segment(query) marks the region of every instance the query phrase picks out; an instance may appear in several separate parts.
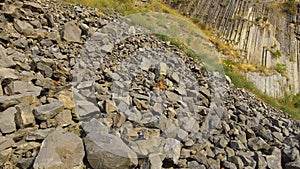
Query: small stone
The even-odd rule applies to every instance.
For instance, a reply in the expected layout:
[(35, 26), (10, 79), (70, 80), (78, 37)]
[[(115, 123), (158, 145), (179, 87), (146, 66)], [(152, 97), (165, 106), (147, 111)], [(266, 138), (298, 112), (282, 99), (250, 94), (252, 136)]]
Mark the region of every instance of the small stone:
[(38, 107), (34, 108), (34, 114), (37, 119), (41, 120), (45, 120), (53, 118), (53, 117), (63, 110), (63, 104), (61, 102), (57, 101), (53, 102), (48, 104), (42, 105)]
[(15, 131), (16, 131), (16, 126), (14, 118), (15, 118), (15, 115), (17, 112), (16, 108), (12, 107), (9, 108), (2, 112), (0, 112), (0, 129), (2, 133), (6, 134), (11, 133)]
[(64, 27), (63, 35), (63, 39), (69, 42), (75, 42), (80, 43), (81, 41), (81, 29), (77, 26), (75, 22), (67, 22)]

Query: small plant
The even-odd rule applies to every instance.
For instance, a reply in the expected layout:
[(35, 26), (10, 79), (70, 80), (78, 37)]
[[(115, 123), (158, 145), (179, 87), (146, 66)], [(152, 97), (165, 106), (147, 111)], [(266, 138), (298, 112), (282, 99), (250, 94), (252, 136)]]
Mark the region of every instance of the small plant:
[(276, 71), (282, 74), (286, 74), (285, 73), (287, 70), (286, 64), (277, 63), (275, 69)]
[(278, 50), (274, 51), (271, 52), (274, 57), (277, 58), (281, 57), (282, 55), (281, 51), (277, 49)]

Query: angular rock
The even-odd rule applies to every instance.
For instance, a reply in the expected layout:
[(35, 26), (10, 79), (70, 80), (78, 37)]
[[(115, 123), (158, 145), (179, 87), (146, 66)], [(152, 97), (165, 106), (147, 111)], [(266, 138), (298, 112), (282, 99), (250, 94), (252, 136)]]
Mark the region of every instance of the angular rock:
[(35, 118), (33, 113), (33, 109), (30, 105), (22, 104), (21, 104), (16, 106), (17, 112), (15, 117), (16, 125), (20, 128), (24, 128), (26, 127), (35, 125)]
[(159, 64), (159, 75), (165, 75), (163, 76), (167, 75), (168, 67), (166, 63), (163, 62)]
[(127, 169), (137, 166), (138, 162), (136, 153), (131, 150), (121, 139), (113, 135), (96, 132), (94, 133), (89, 133), (84, 140), (88, 160), (90, 165), (95, 169)]
[(7, 68), (15, 66), (16, 64), (11, 57), (6, 54), (6, 50), (1, 44), (0, 47), (0, 68)]
[(81, 41), (81, 29), (77, 26), (75, 22), (67, 22), (64, 27), (63, 35), (63, 39), (69, 42), (75, 42), (80, 43)]
[(37, 156), (33, 166), (34, 169), (47, 168), (79, 168), (83, 167), (83, 158), (85, 154), (82, 140), (79, 137), (72, 133), (64, 133), (63, 129), (61, 128), (57, 128), (53, 133), (49, 134), (43, 142), (39, 152), (38, 156)]
[(265, 142), (261, 137), (257, 137), (255, 138), (250, 138), (248, 141), (248, 146), (255, 151), (262, 150), (268, 150), (270, 147), (270, 145)]
[(33, 28), (33, 26), (29, 23), (25, 21), (22, 21), (18, 19), (14, 20), (14, 27), (19, 33), (24, 34), (22, 33), (26, 34), (24, 33), (30, 34), (34, 31)]
[(105, 109), (106, 113), (110, 113), (117, 112), (117, 107), (114, 101), (108, 100), (106, 100), (105, 103)]
[(108, 127), (106, 126), (105, 125), (94, 118), (92, 119), (88, 122), (83, 123), (82, 127), (85, 133), (87, 134), (91, 133), (95, 133), (99, 132), (108, 133)]
[(39, 119), (40, 120), (45, 120), (53, 118), (53, 117), (63, 110), (63, 108), (64, 108), (62, 103), (58, 101), (56, 101), (54, 102), (39, 106), (39, 107), (34, 108), (34, 114), (35, 118)]
[(34, 86), (31, 82), (29, 83), (30, 82), (17, 81), (13, 81), (12, 83), (8, 85), (8, 86), (12, 92), (12, 93), (16, 94), (20, 94), (29, 92), (34, 93), (34, 96), (39, 96), (41, 92), (42, 88), (37, 86)]
[(271, 155), (267, 155), (266, 158), (267, 163), (269, 168), (272, 169), (282, 169), (281, 162), (281, 150), (279, 148), (275, 147), (272, 148), (272, 153)]
[(9, 108), (2, 112), (0, 112), (0, 131), (5, 134), (11, 133), (15, 131), (16, 131), (16, 126), (14, 118), (15, 118), (15, 115), (17, 112), (16, 108), (12, 107)]
[(65, 127), (71, 125), (73, 123), (74, 123), (72, 119), (72, 115), (70, 110), (63, 110), (62, 112), (58, 113), (55, 117), (55, 119), (57, 123), (57, 125), (62, 126), (60, 127)]

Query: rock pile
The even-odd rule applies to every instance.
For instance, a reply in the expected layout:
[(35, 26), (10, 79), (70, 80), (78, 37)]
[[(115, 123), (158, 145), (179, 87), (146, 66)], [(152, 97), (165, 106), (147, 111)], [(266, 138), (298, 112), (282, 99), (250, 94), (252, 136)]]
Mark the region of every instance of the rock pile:
[(160, 41), (138, 26), (130, 26), (116, 14), (103, 14), (95, 9), (83, 6), (75, 6), (57, 1), (42, 0), (38, 2), (26, 0), (16, 2), (8, 0), (1, 0), (0, 5), (1, 9), (0, 18), (1, 29), (0, 44), (0, 164), (1, 168), (100, 168), (121, 168), (233, 168), (268, 168), (272, 169), (287, 168), (300, 168), (299, 147), (300, 124), (288, 115), (267, 105), (245, 90), (234, 88), (224, 76), (216, 72), (206, 72), (201, 62), (187, 57), (184, 53), (168, 43)]

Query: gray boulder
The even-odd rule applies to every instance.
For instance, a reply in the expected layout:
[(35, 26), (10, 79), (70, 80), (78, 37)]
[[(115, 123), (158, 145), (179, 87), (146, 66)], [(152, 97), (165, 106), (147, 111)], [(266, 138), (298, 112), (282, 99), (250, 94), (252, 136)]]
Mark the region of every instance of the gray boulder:
[(92, 132), (94, 133), (89, 133), (84, 140), (86, 149), (87, 157), (88, 160), (91, 166), (95, 169), (126, 169), (133, 168), (138, 165), (138, 161), (136, 153), (131, 150), (121, 139), (113, 135), (97, 132)]
[(49, 134), (43, 142), (39, 153), (34, 163), (33, 167), (34, 169), (55, 168), (65, 169), (76, 168), (81, 168), (83, 167), (83, 163), (82, 161), (85, 154), (84, 149), (84, 147), (81, 139), (76, 135), (72, 133), (64, 133), (63, 129), (59, 127), (53, 133)]

